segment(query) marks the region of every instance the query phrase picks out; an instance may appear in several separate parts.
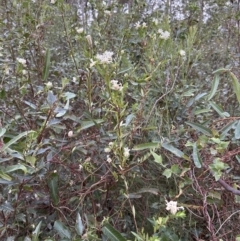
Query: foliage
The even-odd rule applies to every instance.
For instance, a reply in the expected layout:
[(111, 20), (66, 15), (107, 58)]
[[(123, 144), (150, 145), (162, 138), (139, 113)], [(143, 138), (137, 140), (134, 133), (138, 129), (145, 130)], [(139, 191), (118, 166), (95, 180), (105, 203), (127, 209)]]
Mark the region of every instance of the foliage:
[[(220, 0), (216, 1), (193, 1), (189, 4), (171, 5), (150, 1), (139, 0), (131, 1), (112, 1), (16, 0), (12, 1), (2, 0), (0, 17), (0, 67), (1, 74), (0, 105), (0, 182), (1, 186), (0, 221), (0, 238), (8, 240), (156, 240), (234, 240), (240, 236), (237, 217), (240, 193), (238, 189), (240, 124), (239, 109), (240, 98), (239, 69), (239, 49), (236, 45), (240, 38), (237, 4)], [(184, 14), (185, 18), (178, 18), (179, 13)], [(206, 12), (210, 18), (205, 19)]]

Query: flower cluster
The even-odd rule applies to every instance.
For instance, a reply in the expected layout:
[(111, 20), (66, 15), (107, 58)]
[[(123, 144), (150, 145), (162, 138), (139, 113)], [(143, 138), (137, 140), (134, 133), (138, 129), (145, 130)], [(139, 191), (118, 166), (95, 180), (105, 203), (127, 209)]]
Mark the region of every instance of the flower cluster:
[(160, 38), (166, 40), (170, 37), (170, 32), (166, 31), (164, 31), (161, 29), (159, 29), (158, 32), (160, 34)]
[[(110, 142), (106, 148), (103, 150), (107, 153), (109, 153), (113, 150), (114, 146), (114, 143), (112, 142)], [(123, 156), (127, 159), (130, 155), (130, 149), (128, 147), (124, 147), (123, 150)], [(110, 163), (112, 160), (108, 154), (107, 157), (107, 161)]]
[(108, 64), (112, 63), (113, 60), (112, 57), (114, 53), (110, 51), (106, 51), (102, 54), (97, 54), (96, 57), (97, 60), (101, 62), (100, 63), (104, 64)]
[(111, 152), (111, 151), (113, 147), (113, 142), (111, 142), (107, 145), (109, 146), (107, 147), (103, 150), (107, 153)]
[(121, 83), (118, 83), (118, 80), (112, 80), (110, 81), (111, 85), (111, 89), (119, 91), (122, 91), (123, 87)]
[(148, 25), (144, 22), (141, 24), (139, 21), (134, 25), (136, 29), (142, 28), (146, 28), (147, 26)]
[(177, 201), (172, 201), (168, 202), (166, 199), (166, 210), (170, 211), (172, 214), (176, 214), (178, 210), (182, 209), (183, 210), (185, 209), (181, 206), (182, 207), (177, 207)]

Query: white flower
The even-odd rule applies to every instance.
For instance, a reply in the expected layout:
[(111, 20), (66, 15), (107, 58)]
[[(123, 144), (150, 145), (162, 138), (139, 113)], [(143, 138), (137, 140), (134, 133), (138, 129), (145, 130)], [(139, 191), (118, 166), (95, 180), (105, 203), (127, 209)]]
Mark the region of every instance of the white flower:
[(90, 68), (91, 68), (98, 62), (96, 61), (92, 61), (94, 60), (90, 59)]
[(17, 58), (17, 61), (23, 65), (25, 66), (26, 64), (26, 60), (22, 58)]
[(186, 56), (186, 52), (184, 50), (180, 50), (179, 53), (182, 57), (185, 57)]
[(110, 51), (106, 51), (102, 54), (98, 54), (96, 55), (96, 59), (100, 61), (100, 63), (104, 64), (108, 64), (112, 63), (112, 56), (114, 53)]
[(27, 75), (27, 70), (22, 70), (22, 74), (25, 75)]
[(78, 80), (77, 79), (76, 77), (73, 77), (72, 80), (74, 83)]
[(109, 16), (111, 16), (111, 11), (107, 10), (105, 10), (104, 13)]
[(106, 147), (104, 150), (104, 152), (108, 153), (112, 151), (111, 150), (109, 147)]
[(108, 154), (107, 157), (107, 162), (110, 163), (112, 162), (112, 160), (109, 156)]
[(76, 32), (80, 34), (84, 32), (84, 29), (82, 28), (76, 28)]
[(164, 31), (161, 29), (159, 29), (158, 32), (160, 34), (160, 38), (166, 40), (170, 37), (170, 33), (168, 31)]
[(141, 24), (139, 20), (135, 25), (134, 25), (136, 29), (139, 29), (141, 26)]
[(116, 90), (122, 91), (123, 88), (121, 83), (118, 83), (118, 80), (112, 80), (110, 81), (111, 85), (111, 89)]
[(178, 210), (182, 209), (182, 210), (185, 208), (181, 207), (177, 207), (177, 201), (172, 201), (168, 202), (166, 199), (166, 207), (167, 205), (166, 210), (167, 210), (171, 212), (172, 214), (176, 214)]
[(69, 131), (68, 133), (68, 137), (72, 137), (73, 135), (73, 131)]
[(58, 0), (51, 0), (50, 4), (51, 3), (52, 4), (56, 4), (54, 3)]
[(53, 85), (52, 82), (48, 81), (50, 82), (48, 82), (45, 84), (48, 89), (52, 88)]
[(113, 142), (109, 142), (109, 144), (108, 144), (110, 148), (112, 148), (114, 144)]
[(123, 153), (125, 158), (128, 158), (130, 155), (130, 149), (127, 147), (124, 148), (124, 153)]
[(144, 21), (142, 24), (142, 28), (146, 28), (147, 26), (147, 25)]

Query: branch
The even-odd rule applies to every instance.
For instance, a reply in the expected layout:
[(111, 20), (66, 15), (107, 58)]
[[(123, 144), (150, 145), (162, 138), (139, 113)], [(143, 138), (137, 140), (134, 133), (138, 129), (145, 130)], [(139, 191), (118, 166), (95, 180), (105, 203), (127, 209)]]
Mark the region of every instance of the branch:
[(229, 185), (224, 181), (221, 179), (219, 179), (218, 182), (228, 191), (236, 195), (240, 196), (240, 190), (235, 189)]

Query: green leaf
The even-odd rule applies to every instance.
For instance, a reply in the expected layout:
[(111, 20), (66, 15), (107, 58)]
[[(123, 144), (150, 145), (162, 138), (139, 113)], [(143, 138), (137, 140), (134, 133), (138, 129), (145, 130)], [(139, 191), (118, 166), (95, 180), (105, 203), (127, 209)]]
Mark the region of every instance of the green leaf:
[(108, 223), (105, 223), (102, 229), (102, 231), (106, 237), (107, 236), (111, 241), (126, 241), (126, 239), (115, 229)]
[(168, 168), (169, 169), (165, 169), (163, 173), (164, 176), (166, 176), (166, 178), (170, 178), (172, 174), (172, 170)]
[(61, 83), (62, 81), (62, 88), (64, 89), (67, 84), (69, 83), (69, 79), (65, 78), (62, 78)]
[(12, 165), (7, 167), (5, 171), (7, 173), (13, 172), (17, 170), (22, 170), (24, 173), (25, 175), (27, 173), (27, 169), (24, 165), (20, 164), (16, 164), (18, 165)]
[(58, 220), (57, 219), (54, 223), (54, 224), (53, 228), (57, 231), (61, 238), (64, 238), (71, 239), (71, 234), (67, 227), (60, 221)]
[(228, 113), (223, 111), (223, 110), (220, 106), (216, 104), (211, 101), (209, 101), (210, 104), (213, 109), (218, 113), (220, 117), (225, 118), (223, 117), (228, 117), (231, 115)]
[(234, 134), (236, 139), (240, 139), (240, 121), (238, 121), (238, 122), (235, 129)]
[(50, 190), (50, 195), (54, 205), (58, 205), (59, 200), (58, 189), (58, 174), (56, 173), (52, 173), (50, 179), (48, 181), (48, 186)]
[(212, 112), (212, 110), (210, 109), (196, 109), (194, 112), (195, 115), (199, 115), (199, 114)]
[(57, 101), (57, 97), (54, 95), (52, 91), (48, 91), (47, 102), (51, 105), (52, 105)]
[(179, 165), (177, 164), (175, 164), (171, 166), (172, 173), (177, 174), (179, 173), (180, 169), (179, 170)]
[(76, 97), (76, 94), (75, 94), (71, 92), (66, 92), (65, 91), (64, 96), (66, 99), (67, 100), (69, 100)]
[(231, 129), (234, 129), (234, 127), (238, 121), (237, 120), (228, 124), (224, 127), (221, 129), (221, 132), (220, 139), (224, 139), (225, 137)]
[(198, 150), (196, 141), (193, 145), (193, 159), (194, 163), (197, 168), (201, 168), (202, 167), (202, 163)]
[(150, 143), (145, 143), (137, 145), (134, 146), (132, 150), (135, 151), (143, 150), (148, 149), (153, 149), (159, 147), (159, 143), (158, 143), (148, 142)]
[(46, 52), (45, 58), (45, 62), (43, 74), (42, 78), (45, 82), (49, 74), (50, 62), (50, 52), (49, 47)]
[(6, 130), (5, 128), (0, 128), (0, 137), (1, 137), (5, 134)]
[(212, 85), (212, 87), (209, 95), (208, 100), (211, 100), (215, 94), (217, 90), (219, 83), (219, 79), (220, 81), (219, 75), (215, 75), (214, 78)]
[(1, 178), (5, 180), (10, 181), (12, 180), (11, 176), (7, 175), (6, 173), (1, 170), (0, 171), (0, 178)]
[(219, 74), (224, 73), (229, 71), (229, 69), (223, 68), (219, 68), (219, 69), (214, 71), (213, 74)]
[(194, 89), (189, 89), (189, 90), (183, 93), (182, 96), (187, 97), (193, 96), (195, 91), (197, 90)]
[(40, 234), (40, 230), (42, 222), (41, 220), (35, 229), (32, 234), (32, 241), (39, 241), (39, 238), (38, 238)]
[(163, 166), (164, 166), (162, 163), (162, 156), (157, 154), (152, 151), (151, 152), (152, 156), (153, 154), (154, 160), (155, 162)]
[(190, 160), (182, 151), (167, 143), (162, 143), (162, 147), (167, 150), (174, 154), (175, 155), (179, 157), (183, 158), (187, 160)]
[(212, 136), (212, 132), (211, 131), (209, 128), (203, 126), (203, 125), (196, 123), (188, 122), (184, 122), (188, 125), (189, 125), (195, 129), (195, 130), (199, 131), (208, 136)]
[(78, 235), (82, 236), (84, 230), (84, 226), (81, 218), (80, 213), (77, 213), (76, 224), (75, 223), (75, 228), (78, 234)]
[(208, 94), (206, 93), (201, 93), (199, 94), (195, 97), (190, 99), (188, 103), (187, 102), (186, 107), (190, 107), (193, 103), (197, 101), (206, 95)]
[(233, 89), (237, 97), (239, 104), (240, 102), (240, 85), (238, 80), (236, 76), (231, 72), (229, 72), (230, 76), (231, 76), (232, 80)]
[(78, 132), (89, 128), (96, 125), (96, 124), (100, 124), (104, 122), (104, 120), (100, 119), (95, 119), (97, 120), (85, 121), (81, 121), (81, 127), (78, 131)]
[(10, 146), (15, 143), (20, 139), (25, 136), (26, 136), (31, 133), (35, 133), (35, 131), (26, 131), (22, 133), (12, 139), (8, 142), (2, 147), (2, 151), (4, 151)]
[(145, 240), (136, 233), (132, 231), (131, 233), (137, 238), (137, 241), (143, 241)]
[(26, 156), (26, 162), (31, 163), (29, 164), (33, 167), (35, 167), (36, 157), (34, 156)]

